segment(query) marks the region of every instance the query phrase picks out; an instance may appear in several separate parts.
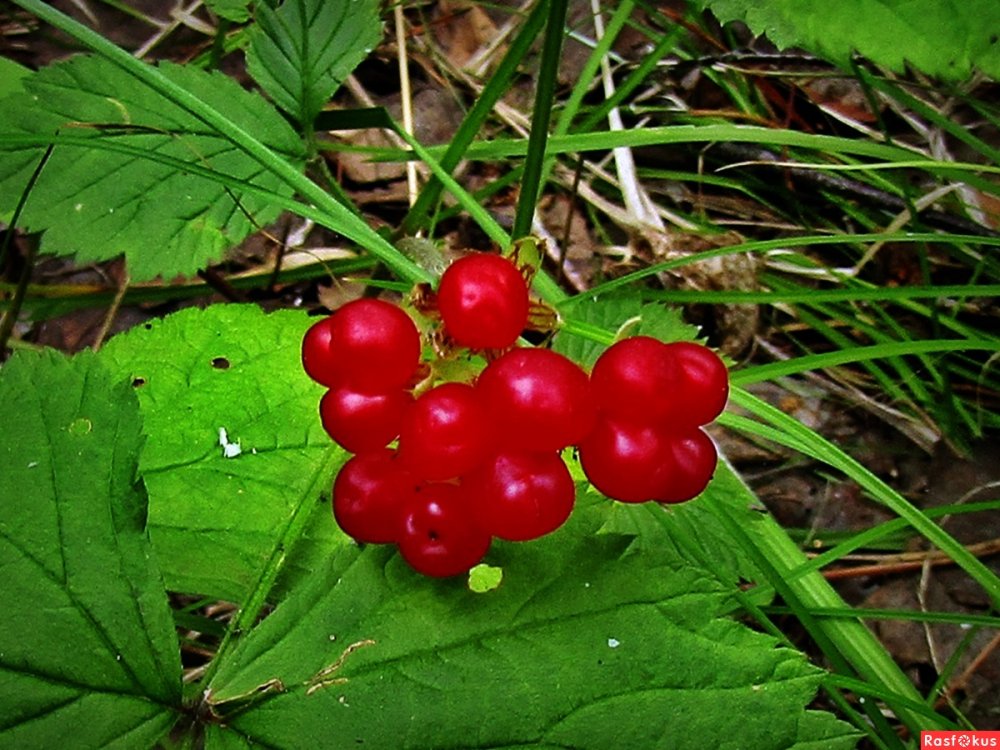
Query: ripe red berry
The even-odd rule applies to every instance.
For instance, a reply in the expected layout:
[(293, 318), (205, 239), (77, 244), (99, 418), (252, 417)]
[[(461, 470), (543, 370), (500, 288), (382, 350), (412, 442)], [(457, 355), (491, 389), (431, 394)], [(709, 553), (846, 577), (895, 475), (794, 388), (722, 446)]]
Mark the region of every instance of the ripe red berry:
[(409, 382), (418, 367), (421, 347), (419, 334), (413, 322), (405, 312), (398, 307), (382, 300), (364, 298), (347, 303), (327, 318), (316, 323), (304, 337), (302, 355), (304, 369), (314, 380), (328, 386), (343, 384), (368, 392), (382, 392), (402, 387)]
[(534, 539), (551, 532), (560, 527), (571, 514), (575, 497), (575, 486), (566, 465), (557, 453), (501, 452), (490, 459), (463, 481), (476, 522), (493, 535), (507, 540), (520, 541)]
[(513, 262), (502, 256), (489, 254), (471, 254), (454, 261), (443, 273), (437, 292), (438, 307), (447, 332), (457, 344), (475, 349), (505, 348), (513, 344), (526, 326), (528, 310), (528, 293), (525, 281)]
[(486, 412), (476, 391), (469, 385), (450, 381), (435, 387), (420, 396), (404, 412), (399, 441), (400, 456), (408, 468), (422, 479), (430, 481), (453, 479), (472, 470), (489, 455), (490, 443)]
[(625, 502), (643, 502), (656, 499), (666, 493), (673, 475), (673, 465), (670, 449), (670, 435), (660, 427), (610, 418), (602, 417), (588, 437), (579, 446), (580, 464), (592, 485), (608, 497)]
[(729, 392), (728, 370), (720, 357), (708, 348), (692, 342), (683, 341), (666, 344), (670, 357), (675, 360), (680, 372), (677, 388), (677, 404), (672, 416), (675, 427), (682, 428), (706, 425), (719, 416), (725, 407)]
[(447, 577), (465, 572), (480, 562), (488, 550), (491, 540), (490, 535), (476, 524), (470, 514), (466, 499), (458, 486), (449, 484), (424, 484), (408, 499), (402, 515), (402, 529), (398, 543), (401, 555), (414, 570), (428, 576)]
[(666, 344), (649, 336), (634, 336), (617, 342), (603, 352), (594, 365), (591, 374), (591, 381), (600, 411), (609, 416), (649, 423), (663, 422), (669, 419), (677, 403), (684, 396), (677, 391), (681, 375), (679, 366)]
[(401, 536), (404, 509), (415, 485), (415, 480), (405, 472), (392, 451), (384, 449), (353, 456), (340, 470), (333, 485), (333, 511), (336, 521), (343, 531), (359, 542), (378, 543), (397, 542)]
[(510, 351), (488, 365), (479, 376), (476, 386), (490, 415), (490, 420), (501, 446), (528, 451), (555, 451), (577, 443), (589, 433), (596, 419), (596, 409), (588, 377), (577, 365), (562, 355), (547, 349), (519, 348)]
[(320, 415), (323, 426), (332, 439), (348, 451), (358, 453), (385, 447), (399, 435), (405, 409), (413, 400), (412, 393), (401, 388), (379, 393), (366, 393), (343, 385), (330, 389), (320, 401)]
[(687, 433), (671, 436), (669, 443), (669, 451), (672, 468), (672, 477), (666, 488), (655, 500), (672, 503), (687, 501), (699, 495), (708, 485), (716, 469), (718, 456), (715, 445), (709, 436), (701, 429), (694, 429)]

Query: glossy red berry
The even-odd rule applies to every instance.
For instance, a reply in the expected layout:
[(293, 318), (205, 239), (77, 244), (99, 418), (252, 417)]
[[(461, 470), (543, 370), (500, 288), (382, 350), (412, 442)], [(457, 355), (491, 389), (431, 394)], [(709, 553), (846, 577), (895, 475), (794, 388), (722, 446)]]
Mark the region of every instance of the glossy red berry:
[(476, 386), (490, 415), (490, 421), (501, 446), (527, 451), (555, 451), (577, 443), (588, 434), (596, 419), (596, 410), (589, 379), (580, 367), (562, 355), (547, 349), (519, 348), (508, 352), (488, 365), (479, 376)]
[(513, 262), (502, 256), (478, 253), (465, 256), (453, 262), (442, 275), (437, 294), (438, 307), (447, 332), (457, 344), (475, 349), (506, 348), (514, 343), (527, 324), (528, 304), (528, 293), (525, 281)]
[(348, 451), (358, 453), (385, 447), (399, 435), (405, 410), (413, 401), (412, 393), (401, 388), (379, 393), (367, 393), (348, 386), (337, 386), (328, 391), (320, 401), (320, 415), (323, 426), (332, 439)]
[(476, 391), (468, 384), (449, 382), (435, 387), (420, 396), (404, 412), (399, 443), (400, 456), (406, 466), (422, 479), (430, 481), (453, 479), (472, 470), (488, 456), (490, 451), (490, 436), (486, 413)]
[(397, 542), (401, 536), (404, 509), (415, 485), (415, 480), (404, 471), (392, 451), (384, 449), (353, 456), (340, 470), (333, 485), (333, 511), (335, 519), (343, 531), (359, 542), (378, 543)]
[(608, 497), (625, 502), (643, 502), (656, 499), (665, 494), (674, 474), (669, 434), (661, 428), (602, 416), (588, 437), (578, 446), (581, 466), (592, 485)]
[(434, 577), (446, 577), (464, 573), (482, 560), (488, 550), (491, 540), (490, 535), (475, 523), (470, 513), (468, 504), (459, 487), (451, 484), (425, 484), (407, 502), (402, 514), (402, 529), (398, 543), (401, 555), (412, 568), (422, 574)]
[(570, 515), (574, 505), (575, 487), (566, 465), (557, 453), (501, 452), (490, 459), (463, 481), (474, 516), (479, 525), (493, 535), (507, 540), (520, 541), (534, 539), (551, 532), (560, 527)]
[(669, 451), (672, 467), (672, 477), (665, 490), (655, 500), (672, 503), (690, 500), (703, 492), (708, 485), (716, 469), (718, 457), (717, 450), (711, 438), (701, 429), (694, 429), (686, 433), (671, 436), (669, 443)]
[(343, 384), (368, 392), (382, 392), (402, 387), (409, 383), (418, 367), (421, 348), (419, 333), (410, 317), (398, 307), (382, 300), (364, 298), (347, 303), (327, 318), (315, 324), (304, 337), (302, 355), (304, 369), (314, 380), (328, 386)]
[(652, 423), (666, 421), (677, 408), (677, 402), (685, 396), (677, 391), (681, 377), (679, 364), (666, 344), (649, 336), (634, 336), (617, 342), (603, 352), (594, 365), (591, 374), (591, 381), (600, 411), (607, 415), (628, 420)]
[(309, 377), (315, 381), (328, 387), (335, 384), (337, 376), (336, 368), (330, 348), (333, 326), (332, 316), (328, 316), (317, 321), (308, 329), (303, 339), (301, 354), (303, 368)]
[(675, 427), (680, 428), (706, 425), (718, 417), (725, 408), (729, 393), (728, 370), (720, 357), (708, 348), (692, 342), (683, 341), (666, 344), (669, 356), (674, 359), (679, 370), (679, 381), (677, 385), (677, 402), (672, 418)]

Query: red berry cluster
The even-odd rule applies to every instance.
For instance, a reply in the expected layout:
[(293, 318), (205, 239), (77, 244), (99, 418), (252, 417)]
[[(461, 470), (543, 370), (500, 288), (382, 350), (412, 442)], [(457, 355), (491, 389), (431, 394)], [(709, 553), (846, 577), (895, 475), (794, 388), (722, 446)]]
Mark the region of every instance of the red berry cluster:
[(617, 342), (599, 359), (590, 377), (576, 364), (552, 350), (513, 346), (528, 322), (529, 301), (526, 281), (515, 263), (498, 255), (474, 254), (452, 263), (443, 275), (433, 303), (449, 345), (490, 353), (488, 366), (468, 381), (437, 382), (433, 366), (421, 366), (421, 337), (411, 317), (400, 308), (378, 299), (362, 299), (345, 305), (307, 331), (301, 352), (306, 373), (329, 389), (320, 402), (321, 423), (334, 440), (354, 455), (340, 469), (333, 486), (333, 511), (340, 528), (359, 542), (396, 543), (404, 559), (417, 571), (437, 578), (465, 572), (484, 558), (493, 537), (515, 541), (531, 540), (555, 530), (571, 515), (576, 488), (560, 452), (578, 445), (583, 468), (593, 485), (612, 498), (632, 502), (648, 500), (675, 502), (701, 493), (715, 468), (715, 446), (700, 428), (719, 414), (729, 393), (725, 367), (711, 351), (692, 343), (668, 344), (643, 336)]

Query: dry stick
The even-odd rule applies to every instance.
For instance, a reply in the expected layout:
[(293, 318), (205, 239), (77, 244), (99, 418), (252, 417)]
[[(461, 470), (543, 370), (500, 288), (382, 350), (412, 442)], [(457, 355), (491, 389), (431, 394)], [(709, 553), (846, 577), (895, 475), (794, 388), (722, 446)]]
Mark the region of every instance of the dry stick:
[[(922, 569), (925, 564), (936, 566), (955, 564), (952, 558), (940, 550), (921, 551), (884, 555), (848, 555), (839, 559), (849, 561), (854, 560), (875, 561), (876, 564), (845, 568), (840, 568), (822, 571), (826, 580), (834, 580), (870, 576), (882, 576)], [(967, 550), (974, 555), (981, 558), (1000, 553), (1000, 538), (965, 546)]]
[(935, 711), (950, 704), (955, 693), (966, 686), (975, 673), (1000, 645), (1000, 633), (996, 634), (984, 647), (964, 671), (948, 684), (935, 704)]
[(98, 352), (108, 335), (122, 303), (129, 286), (130, 278), (127, 270), (123, 269), (123, 277), (120, 283), (100, 329), (92, 346), (93, 351)]
[[(397, 2), (394, 7), (395, 29), (397, 44), (397, 57), (400, 79), (403, 128), (407, 134), (413, 135), (414, 131), (413, 122), (412, 93), (408, 68), (405, 21), (401, 2)], [(417, 178), (417, 166), (413, 160), (407, 160), (406, 167), (408, 194), (408, 205), (412, 207), (416, 201), (419, 189)]]

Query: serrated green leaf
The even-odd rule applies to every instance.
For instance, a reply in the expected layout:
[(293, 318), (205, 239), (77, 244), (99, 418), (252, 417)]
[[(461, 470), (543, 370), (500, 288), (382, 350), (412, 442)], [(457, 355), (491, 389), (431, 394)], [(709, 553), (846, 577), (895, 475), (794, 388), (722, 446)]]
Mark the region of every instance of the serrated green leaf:
[(379, 17), (380, 3), (376, 0), (286, 0), (274, 10), (265, 2), (256, 5), (256, 24), (246, 56), (248, 71), (277, 104), (304, 125), (310, 125), (346, 77), (371, 51), (380, 40), (382, 27)]
[(462, 578), (441, 582), (418, 577), (389, 547), (368, 547), (350, 565), (332, 564), (290, 596), (232, 653), (209, 687), (208, 699), (230, 729), (254, 743), (286, 747), (451, 748), (543, 747), (578, 748), (788, 748), (808, 734), (806, 706), (814, 694), (822, 674), (795, 652), (775, 647), (772, 639), (715, 615), (726, 605), (727, 595), (719, 585), (650, 544), (637, 547), (629, 536), (594, 534), (605, 508), (603, 503), (579, 507), (566, 527), (534, 543), (496, 545), (487, 561), (503, 569), (503, 581), (493, 592), (471, 593)]
[(312, 556), (320, 556), (345, 540), (332, 523), (328, 502), (313, 492), (318, 485), (326, 489), (336, 463), (345, 457), (322, 430), (317, 411), (322, 388), (308, 379), (300, 364), (301, 339), (312, 320), (301, 312), (283, 311), (266, 314), (250, 306), (220, 305), (201, 310), (189, 309), (112, 339), (102, 352), (122, 380), (134, 384), (141, 405), (147, 439), (139, 465), (150, 496), (150, 536), (161, 563), (168, 589), (242, 602), (282, 540), (282, 531), (301, 504), (312, 506), (316, 521), (296, 548), (290, 576), (310, 568)]
[(70, 361), (52, 353), (17, 355), (0, 370), (0, 413), (5, 414), (4, 439), (0, 447), (0, 568), (3, 572), (0, 603), (5, 618), (0, 636), (0, 746), (38, 748), (51, 747), (151, 747), (175, 722), (181, 694), (179, 655), (171, 617), (159, 572), (150, 554), (145, 527), (146, 499), (135, 479), (136, 459), (141, 443), (139, 408), (129, 388), (116, 383), (94, 356), (83, 354)]
[(732, 586), (744, 581), (763, 581), (760, 571), (743, 549), (719, 524), (715, 515), (720, 507), (752, 535), (762, 518), (762, 507), (751, 492), (725, 461), (721, 461), (712, 480), (703, 494), (711, 497), (714, 502), (711, 506), (696, 499), (688, 502), (671, 505), (614, 503), (608, 512), (602, 532), (635, 534), (640, 542), (668, 548), (680, 559), (712, 572), (720, 582)]
[(846, 67), (855, 51), (880, 65), (902, 72), (907, 63), (927, 74), (950, 80), (965, 80), (977, 69), (996, 79), (1000, 79), (1000, 45), (997, 41), (997, 31), (1000, 27), (1000, 6), (993, 0), (969, 0), (962, 2), (941, 2), (937, 0), (843, 0), (835, 3), (803, 4), (794, 0), (701, 0), (701, 5), (710, 8), (721, 21), (743, 20), (756, 34), (764, 34), (780, 48), (802, 47)]
[(23, 91), (22, 84), (22, 80), (31, 75), (32, 71), (28, 68), (21, 65), (7, 58), (0, 57), (0, 97), (4, 97), (13, 93), (19, 93)]
[[(585, 295), (566, 302), (574, 323), (580, 324), (604, 331), (617, 332), (624, 335), (647, 335), (664, 341), (693, 340), (697, 336), (698, 328), (683, 321), (680, 310), (655, 303), (644, 303), (638, 293), (606, 294), (596, 299), (588, 299)], [(552, 348), (568, 357), (587, 369), (591, 368), (607, 345), (584, 337), (572, 331), (562, 329), (555, 335)]]
[[(52, 65), (22, 80), (27, 94), (9, 96), (0, 105), (0, 215), (17, 202), (45, 148), (23, 145), (23, 136), (83, 138), (84, 144), (57, 143), (21, 214), (23, 229), (43, 232), (42, 252), (75, 256), (79, 262), (103, 261), (124, 254), (133, 280), (190, 275), (215, 260), (257, 228), (275, 219), (280, 211), (261, 198), (183, 170), (184, 163), (287, 196), (291, 190), (223, 136), (207, 129), (201, 121), (104, 58), (82, 55)], [(301, 143), (287, 123), (260, 96), (243, 90), (228, 76), (163, 62), (160, 71), (295, 163), (303, 159)]]

